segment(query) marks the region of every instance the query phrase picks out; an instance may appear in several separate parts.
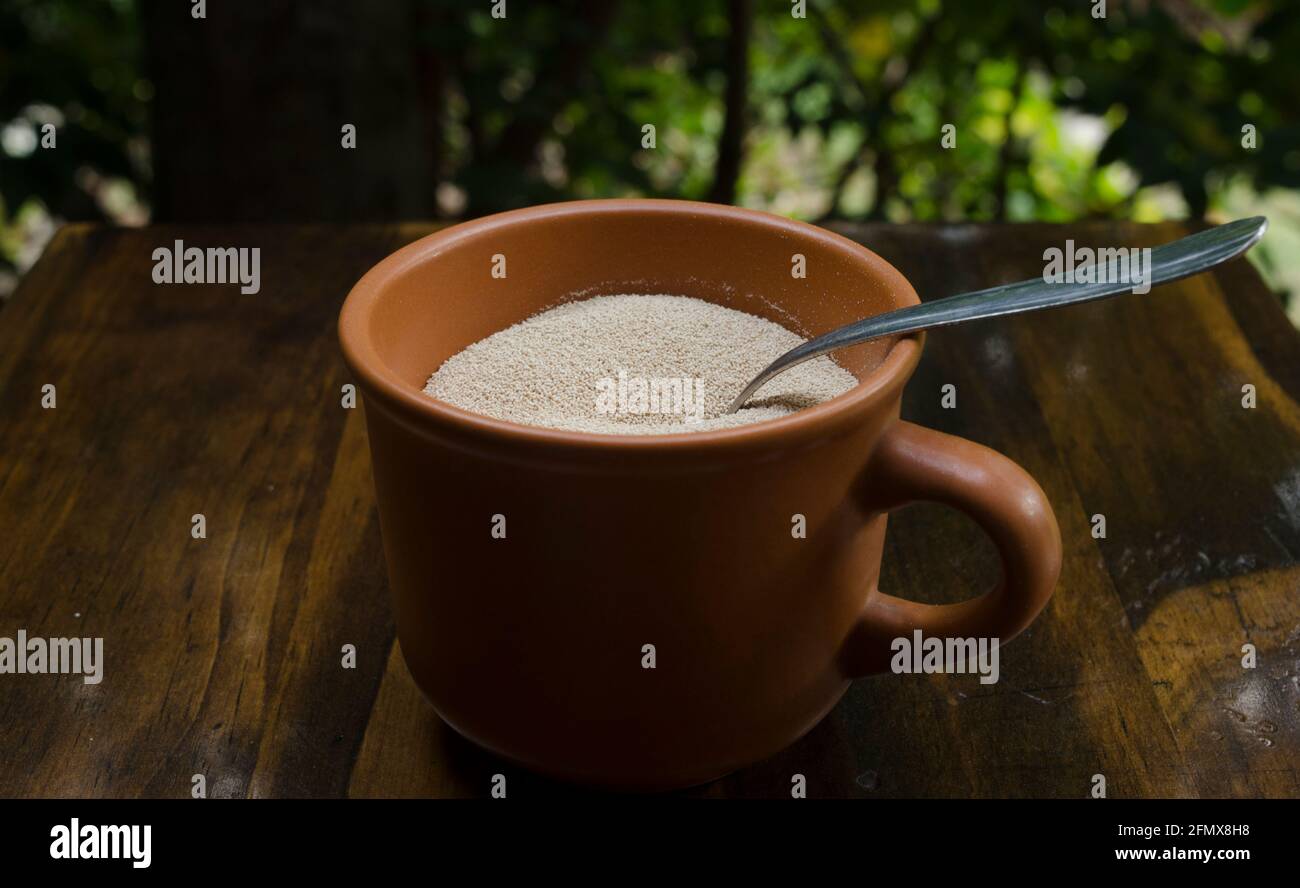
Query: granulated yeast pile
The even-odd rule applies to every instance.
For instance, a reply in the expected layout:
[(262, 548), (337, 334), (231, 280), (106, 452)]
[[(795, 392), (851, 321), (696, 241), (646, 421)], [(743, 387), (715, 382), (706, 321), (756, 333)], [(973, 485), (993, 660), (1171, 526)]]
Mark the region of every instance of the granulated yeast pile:
[(803, 341), (798, 335), (768, 320), (693, 298), (667, 295), (614, 295), (563, 304), (477, 342), (446, 361), (429, 379), (424, 393), (469, 411), (522, 424), (596, 433), (655, 434), (711, 430), (772, 419), (838, 396), (856, 384), (856, 378), (826, 356), (793, 367), (768, 383), (737, 414), (721, 415), (743, 386), (774, 359)]

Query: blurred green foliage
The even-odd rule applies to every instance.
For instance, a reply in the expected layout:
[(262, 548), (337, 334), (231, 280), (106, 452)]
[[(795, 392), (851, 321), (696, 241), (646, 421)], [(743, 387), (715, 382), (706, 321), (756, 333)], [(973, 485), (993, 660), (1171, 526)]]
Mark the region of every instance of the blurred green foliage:
[[(135, 188), (148, 178), (147, 148), (148, 106), (152, 88), (140, 73), (139, 28), (132, 2), (76, 2), (72, 0), (5, 0), (0, 3), (0, 264), (25, 264), (40, 245), (32, 242), (32, 229), (41, 232), (40, 218), (45, 212), (59, 219), (121, 218), (130, 222), (143, 216), (132, 206)], [(56, 128), (57, 150), (39, 148), (41, 126), (52, 123)]]
[[(1102, 19), (1093, 0), (807, 0), (807, 18), (792, 17), (792, 0), (753, 0), (743, 161), (736, 184), (737, 202), (809, 219), (837, 217), (901, 220), (1071, 220), (1098, 216), (1147, 220), (1268, 212), (1275, 227), (1258, 258), (1278, 289), (1300, 290), (1300, 273), (1279, 248), (1300, 242), (1300, 127), (1295, 89), (1300, 80), (1300, 4), (1289, 0), (1109, 0)], [(703, 199), (713, 183), (723, 122), (729, 28), (727, 0), (510, 3), (507, 22), (491, 18), (488, 0), (410, 0), (427, 7), (419, 43), (444, 64), (442, 120), (437, 121), (439, 205), (446, 215), (474, 214), (552, 200), (628, 194)], [(130, 196), (149, 197), (147, 122), (152, 90), (140, 67), (138, 12), (130, 0), (4, 0), (0, 7), (0, 235), (0, 251), (11, 264), (18, 260), (17, 220), (33, 205), (58, 218), (131, 218)], [(53, 115), (62, 119), (57, 153), (31, 149), (22, 131)], [(645, 124), (656, 126), (656, 148), (640, 147)], [(956, 141), (945, 148), (945, 125)]]

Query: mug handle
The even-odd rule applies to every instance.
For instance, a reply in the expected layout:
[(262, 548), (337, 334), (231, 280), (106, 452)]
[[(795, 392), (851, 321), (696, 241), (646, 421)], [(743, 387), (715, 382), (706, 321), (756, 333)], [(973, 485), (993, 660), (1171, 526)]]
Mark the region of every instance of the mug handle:
[(892, 641), (919, 629), (925, 637), (997, 638), (1001, 644), (1027, 627), (1050, 599), (1060, 573), (1062, 554), (1060, 533), (1054, 514), (1041, 488), (1027, 472), (1003, 455), (979, 444), (903, 421), (894, 422), (883, 435), (864, 473), (862, 506), (871, 513), (887, 512), (920, 499), (954, 506), (975, 520), (996, 544), (1002, 563), (1002, 577), (996, 588), (974, 599), (954, 604), (926, 605), (874, 591), (850, 632), (841, 652), (845, 675), (857, 677), (887, 670), (892, 656)]

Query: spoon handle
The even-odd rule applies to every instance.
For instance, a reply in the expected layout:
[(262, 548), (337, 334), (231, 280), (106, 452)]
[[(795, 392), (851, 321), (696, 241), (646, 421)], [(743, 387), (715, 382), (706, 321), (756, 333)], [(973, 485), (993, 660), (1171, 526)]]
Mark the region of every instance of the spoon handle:
[(1100, 282), (1078, 283), (1049, 282), (1039, 278), (962, 294), (876, 315), (844, 326), (797, 346), (771, 363), (734, 400), (727, 412), (735, 412), (765, 383), (788, 368), (837, 349), (888, 336), (905, 334), (965, 322), (1091, 301), (1132, 291), (1136, 285), (1153, 286), (1196, 274), (1239, 255), (1259, 240), (1268, 226), (1266, 218), (1257, 216), (1224, 224), (1151, 249), (1149, 268), (1144, 280), (1134, 280), (1132, 268), (1122, 281), (1117, 257), (1106, 263), (1106, 272)]

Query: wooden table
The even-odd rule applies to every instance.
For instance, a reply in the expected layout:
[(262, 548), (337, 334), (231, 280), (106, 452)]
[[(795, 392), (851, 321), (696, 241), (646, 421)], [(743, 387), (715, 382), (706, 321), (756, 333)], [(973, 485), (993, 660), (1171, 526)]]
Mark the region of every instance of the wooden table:
[[(396, 649), (361, 412), (340, 406), (340, 387), (348, 381), (333, 327), (348, 287), (384, 254), (431, 227), (63, 228), (0, 316), (0, 636), (104, 637), (106, 670), (98, 686), (71, 675), (0, 675), (0, 796), (189, 796), (194, 774), (204, 774), (209, 796), (485, 796), (492, 773), (507, 772), (512, 798), (575, 791), (516, 771), (454, 736), (419, 696)], [(884, 676), (857, 682), (838, 708), (806, 738), (773, 759), (687, 795), (788, 797), (792, 773), (806, 774), (811, 797), (1013, 796), (1086, 798), (1101, 773), (1109, 796), (1300, 796), (1300, 340), (1249, 264), (1242, 262), (1141, 296), (933, 333), (904, 405), (907, 418), (993, 446), (1026, 467), (1044, 487), (1059, 517), (1066, 557), (1056, 597), (1032, 628), (1002, 651), (1000, 683), (981, 686), (975, 676)], [(1152, 245), (1185, 233), (1181, 225), (863, 226), (845, 230), (896, 264), (930, 298), (1040, 274), (1046, 246)], [(881, 588), (925, 601), (953, 601), (981, 590), (997, 570), (993, 548), (964, 516), (923, 504), (892, 518)], [(230, 285), (154, 285), (151, 252), (179, 237), (191, 244), (261, 246), (262, 290), (251, 296)], [(957, 385), (957, 408), (940, 407), (940, 386)], [(207, 539), (191, 538), (193, 514), (205, 514)], [(341, 668), (342, 645), (356, 645), (356, 669)], [(43, 385), (56, 385), (57, 407), (42, 409)], [(1244, 644), (1256, 647), (1257, 668), (1242, 668)], [(1095, 514), (1106, 516), (1106, 538), (1092, 537)], [(1254, 385), (1257, 407), (1243, 408), (1243, 385)]]

